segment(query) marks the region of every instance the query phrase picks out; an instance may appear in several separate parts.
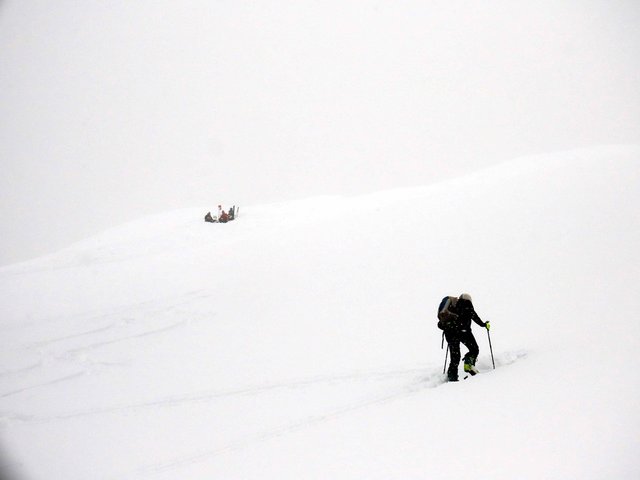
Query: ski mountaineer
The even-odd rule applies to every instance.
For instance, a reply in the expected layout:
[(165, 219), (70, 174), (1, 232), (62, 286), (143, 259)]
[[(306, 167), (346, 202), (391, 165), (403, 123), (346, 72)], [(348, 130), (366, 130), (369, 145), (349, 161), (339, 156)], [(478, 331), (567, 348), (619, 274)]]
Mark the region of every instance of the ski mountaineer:
[(458, 381), (458, 368), (460, 360), (460, 343), (464, 344), (468, 351), (464, 357), (464, 371), (474, 376), (478, 371), (475, 365), (479, 352), (479, 348), (471, 329), (471, 321), (489, 330), (491, 323), (482, 321), (475, 311), (470, 294), (464, 293), (457, 297), (444, 297), (439, 307), (438, 314), (438, 327), (442, 330), (447, 342), (450, 355), (450, 363), (447, 373), (449, 381)]

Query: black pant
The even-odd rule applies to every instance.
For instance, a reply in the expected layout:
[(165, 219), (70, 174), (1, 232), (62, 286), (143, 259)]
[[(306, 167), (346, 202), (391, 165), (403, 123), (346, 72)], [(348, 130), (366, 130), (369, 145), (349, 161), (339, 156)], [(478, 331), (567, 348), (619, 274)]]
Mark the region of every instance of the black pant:
[(457, 379), (458, 373), (458, 368), (461, 356), (460, 347), (461, 342), (468, 350), (467, 354), (464, 357), (464, 361), (474, 366), (479, 352), (479, 347), (470, 329), (461, 331), (455, 330), (449, 330), (445, 332), (445, 337), (447, 341), (450, 355), (450, 363), (448, 371), (449, 378), (453, 378)]

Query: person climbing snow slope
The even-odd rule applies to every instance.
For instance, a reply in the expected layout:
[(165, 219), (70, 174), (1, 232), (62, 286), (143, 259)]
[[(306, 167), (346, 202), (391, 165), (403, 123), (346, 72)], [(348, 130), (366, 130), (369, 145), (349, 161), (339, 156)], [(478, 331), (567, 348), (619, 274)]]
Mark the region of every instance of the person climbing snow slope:
[(464, 293), (458, 297), (444, 297), (438, 309), (438, 327), (442, 330), (447, 342), (450, 355), (450, 362), (447, 375), (449, 381), (458, 381), (458, 369), (461, 355), (460, 348), (460, 342), (469, 350), (464, 357), (464, 371), (474, 376), (478, 371), (475, 365), (479, 352), (479, 348), (471, 329), (471, 321), (489, 330), (490, 326), (489, 322), (483, 322), (475, 311), (469, 294)]

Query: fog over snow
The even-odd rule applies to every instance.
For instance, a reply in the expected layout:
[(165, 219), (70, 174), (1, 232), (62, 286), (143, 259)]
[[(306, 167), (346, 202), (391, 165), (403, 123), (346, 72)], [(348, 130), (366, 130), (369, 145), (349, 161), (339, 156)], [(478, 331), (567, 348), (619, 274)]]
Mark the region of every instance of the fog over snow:
[[(523, 158), (430, 186), (397, 189), (359, 196), (328, 196), (243, 208), (235, 221), (225, 224), (204, 223), (200, 207), (170, 211), (125, 224), (39, 259), (0, 268), (0, 478), (13, 480), (158, 479), (432, 479), (543, 479), (639, 479), (640, 376), (634, 366), (639, 340), (640, 220), (640, 147), (605, 147)], [(442, 296), (471, 292), (478, 315), (490, 322), (495, 371), (485, 329), (473, 327), (480, 349), (478, 376), (456, 383), (443, 382), (444, 353), (435, 313)]]
[(640, 3), (628, 0), (542, 1), (524, 3), (501, 0), (485, 2), (441, 1), (344, 1), (262, 2), (187, 0), (183, 1), (7, 0), (0, 2), (0, 246), (0, 265), (48, 253), (123, 222), (172, 209), (235, 203), (247, 206), (324, 195), (353, 195), (399, 187), (427, 185), (524, 155), (600, 145), (640, 143)]
[[(640, 376), (634, 368), (639, 342), (640, 219), (640, 2), (628, 0), (540, 1), (305, 1), (297, 2), (0, 0), (0, 480), (277, 479), (493, 479), (639, 479)], [(491, 322), (492, 358), (485, 329), (473, 327), (480, 349), (478, 377), (447, 384), (435, 310), (443, 296), (470, 292), (480, 317)], [(240, 217), (226, 225), (205, 223), (202, 216), (219, 205), (240, 205)]]

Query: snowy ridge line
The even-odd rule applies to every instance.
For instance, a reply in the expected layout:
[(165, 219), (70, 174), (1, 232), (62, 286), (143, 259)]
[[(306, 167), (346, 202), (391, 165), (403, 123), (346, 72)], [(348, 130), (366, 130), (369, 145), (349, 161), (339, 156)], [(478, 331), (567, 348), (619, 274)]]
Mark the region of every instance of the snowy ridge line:
[(433, 370), (428, 376), (412, 382), (398, 391), (378, 395), (322, 413), (316, 415), (312, 415), (286, 423), (280, 426), (250, 435), (214, 449), (178, 458), (168, 462), (148, 466), (137, 469), (132, 475), (125, 478), (137, 478), (141, 476), (151, 476), (194, 464), (199, 463), (229, 452), (245, 448), (251, 445), (296, 432), (320, 423), (338, 418), (358, 410), (380, 405), (416, 394), (427, 388), (434, 388), (443, 383), (443, 375), (437, 370)]
[[(164, 407), (179, 406), (184, 404), (204, 402), (221, 398), (249, 395), (258, 395), (271, 392), (275, 390), (297, 388), (324, 383), (344, 382), (356, 380), (365, 381), (377, 381), (409, 375), (414, 375), (424, 371), (424, 367), (413, 367), (401, 369), (394, 369), (378, 371), (356, 372), (345, 374), (316, 376), (269, 384), (243, 387), (220, 391), (209, 390), (190, 394), (171, 396), (155, 400), (133, 404), (126, 404), (100, 408), (77, 411), (56, 415), (39, 417), (14, 414), (5, 415), (4, 419), (17, 420), (23, 423), (36, 424), (87, 416), (158, 407)], [(26, 389), (38, 387), (34, 386)]]

